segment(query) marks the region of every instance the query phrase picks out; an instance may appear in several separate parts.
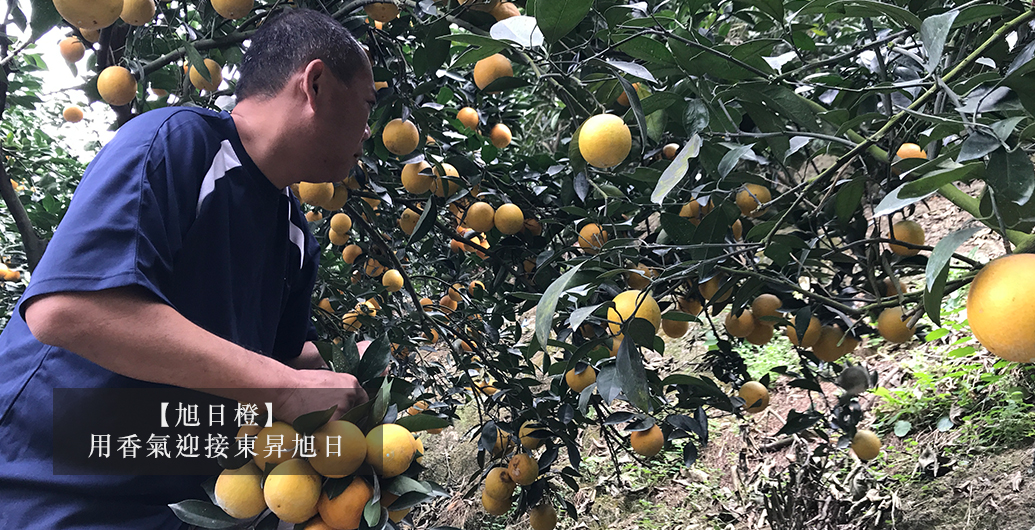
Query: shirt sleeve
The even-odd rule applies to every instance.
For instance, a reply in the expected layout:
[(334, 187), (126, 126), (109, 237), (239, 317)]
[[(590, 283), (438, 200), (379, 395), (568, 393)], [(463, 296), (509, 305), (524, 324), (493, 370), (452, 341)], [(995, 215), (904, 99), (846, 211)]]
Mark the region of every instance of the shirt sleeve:
[(175, 254), (182, 245), (182, 236), (193, 220), (201, 181), (204, 177), (205, 157), (212, 155), (199, 126), (200, 118), (191, 120), (192, 113), (169, 114), (156, 112), (154, 117), (144, 114), (126, 124), (88, 166), (68, 208), (33, 275), (18, 307), (24, 317), (24, 303), (35, 297), (53, 292), (92, 291), (129, 286), (141, 286), (171, 306), (165, 288), (171, 275)]
[(282, 360), (292, 359), (300, 355), (303, 344), (308, 341), (314, 341), (319, 338), (312, 317), (312, 295), (319, 266), (320, 248), (309, 230), (297, 201), (292, 197), (290, 205), (292, 209), (291, 222), (303, 230), (305, 254), (302, 268), (298, 271), (299, 277), (290, 293), (279, 323), (274, 348), (273, 357)]

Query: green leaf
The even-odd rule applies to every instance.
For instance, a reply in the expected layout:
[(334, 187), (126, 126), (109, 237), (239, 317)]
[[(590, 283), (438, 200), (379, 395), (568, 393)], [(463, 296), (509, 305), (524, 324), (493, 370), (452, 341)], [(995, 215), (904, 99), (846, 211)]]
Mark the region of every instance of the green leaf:
[(944, 46), (953, 22), (959, 13), (959, 11), (955, 9), (942, 14), (931, 16), (924, 20), (920, 28), (920, 37), (928, 56), (926, 68), (928, 72), (933, 72), (940, 61), (943, 53)]
[(636, 120), (639, 129), (642, 145), (648, 145), (646, 117), (645, 117), (640, 103), (640, 99), (637, 91), (630, 82), (620, 75), (616, 76), (622, 86), (629, 100), (630, 106)]
[(728, 151), (723, 157), (719, 163), (718, 170), (720, 178), (726, 177), (736, 166), (743, 157), (752, 151), (752, 147), (749, 145), (742, 145)]
[(398, 418), (395, 423), (405, 427), (412, 432), (418, 432), (433, 429), (444, 428), (450, 426), (449, 420), (430, 414), (417, 414)]
[(388, 378), (385, 378), (380, 388), (377, 392), (373, 401), (371, 412), (371, 419), (375, 424), (380, 424), (383, 420), (390, 404), (391, 392), (391, 384)]
[(487, 93), (500, 92), (528, 86), (530, 84), (526, 79), (515, 77), (506, 76), (498, 78), (485, 87), (483, 91)]
[(900, 420), (895, 423), (894, 430), (895, 435), (901, 438), (906, 436), (910, 432), (912, 428), (912, 424), (909, 422), (904, 420)]
[(1003, 145), (1001, 141), (995, 136), (980, 130), (974, 130), (963, 142), (957, 160), (960, 163), (971, 160), (979, 159), (991, 153)]
[(933, 192), (922, 196), (914, 197), (900, 197), (900, 194), (908, 183), (900, 186), (885, 196), (873, 211), (873, 216), (876, 217), (887, 215), (920, 201), (935, 193)]
[(422, 211), (419, 219), (409, 239), (409, 245), (412, 245), (424, 238), (427, 234), (435, 225), (437, 217), (437, 208), (434, 202), (436, 200), (432, 195), (426, 202)]
[(468, 33), (458, 33), (454, 34), (445, 34), (436, 38), (457, 43), (490, 48), (499, 46), (501, 50), (507, 46), (490, 37)]
[(980, 161), (963, 165), (950, 161), (942, 165), (944, 169), (933, 171), (914, 181), (901, 186), (898, 196), (904, 198), (909, 198), (926, 196), (946, 184), (967, 178), (973, 173), (981, 168)]
[(208, 529), (226, 529), (236, 527), (239, 522), (212, 503), (195, 499), (191, 499), (168, 505), (176, 516), (185, 523)]
[(937, 429), (941, 432), (946, 432), (952, 429), (954, 425), (953, 421), (947, 416), (942, 416), (944, 417), (940, 418), (936, 426)]
[(1016, 149), (1010, 153), (1004, 148), (1000, 148), (990, 154), (986, 172), (986, 182), (994, 190), (997, 200), (1008, 200), (1018, 205), (1025, 205), (1035, 190), (1035, 168), (1027, 154), (1023, 149)]
[(927, 287), (924, 294), (924, 306), (928, 315), (936, 325), (941, 325), (940, 316), (940, 308), (944, 293), (944, 288), (952, 255), (959, 246), (968, 240), (982, 228), (972, 227), (956, 231), (942, 238), (935, 246), (929, 258), (925, 273)]
[(553, 43), (559, 40), (577, 27), (588, 14), (593, 5), (593, 0), (530, 0), (529, 10), (534, 13), (538, 24), (547, 42)]
[(30, 23), (31, 33), (29, 40), (34, 41), (62, 22), (62, 18), (55, 8), (53, 0), (31, 0), (32, 14)]
[(507, 47), (506, 44), (496, 41), (490, 39), (493, 44), (469, 48), (455, 60), (452, 67), (457, 68), (471, 64), (500, 52)]
[(391, 479), (388, 483), (383, 486), (382, 491), (387, 491), (398, 496), (401, 496), (411, 492), (418, 492), (428, 496), (434, 491), (428, 483), (424, 483), (409, 477), (401, 475)]
[(189, 65), (193, 68), (208, 82), (212, 81), (210, 72), (204, 63), (204, 59), (199, 52), (190, 41), (185, 44)]
[(655, 92), (650, 95), (641, 99), (641, 103), (644, 113), (648, 116), (659, 110), (667, 109), (677, 102), (682, 100), (681, 96), (668, 92)]
[(698, 157), (703, 141), (699, 135), (694, 134), (676, 155), (669, 165), (662, 173), (650, 198), (651, 202), (661, 205), (667, 196), (687, 174), (690, 166), (689, 159)]
[(654, 142), (660, 142), (666, 131), (667, 119), (668, 118), (667, 113), (663, 110), (659, 110), (646, 115), (646, 128), (648, 137)]
[(567, 288), (568, 284), (581, 267), (582, 263), (579, 263), (563, 274), (548, 287), (539, 301), (536, 307), (536, 336), (540, 344), (547, 344), (552, 326), (554, 315), (560, 296), (564, 293)]
[(843, 223), (847, 223), (860, 206), (862, 197), (865, 191), (866, 177), (857, 177), (847, 184), (843, 185), (838, 191), (836, 196), (835, 209), (838, 219)]
[(684, 122), (687, 134), (692, 136), (707, 129), (709, 122), (709, 114), (707, 106), (704, 101), (697, 99), (687, 100), (687, 106), (684, 115)]
[[(658, 64), (675, 65), (672, 54), (664, 43), (649, 37), (643, 36), (636, 37), (624, 43), (618, 47), (619, 50), (637, 59), (645, 61), (649, 64)], [(620, 40), (625, 38), (625, 36), (617, 33), (610, 35), (615, 40)]]
[(443, 19), (427, 27), (428, 31), (423, 45), (414, 50), (413, 57), (414, 74), (419, 77), (429, 72), (434, 72), (442, 66), (449, 57), (450, 47), (449, 41), (441, 38), (449, 35), (449, 22)]
[(616, 362), (618, 381), (621, 388), (630, 402), (644, 412), (650, 412), (650, 393), (647, 384), (646, 374), (641, 355), (631, 340), (623, 340), (618, 349)]
[(307, 435), (314, 433), (318, 429), (330, 420), (338, 406), (333, 406), (325, 410), (311, 412), (298, 416), (292, 424), (295, 431)]
[(387, 334), (383, 333), (370, 343), (361, 358), (357, 370), (357, 378), (362, 385), (375, 378), (380, 377), (390, 363), (391, 357), (391, 344)]

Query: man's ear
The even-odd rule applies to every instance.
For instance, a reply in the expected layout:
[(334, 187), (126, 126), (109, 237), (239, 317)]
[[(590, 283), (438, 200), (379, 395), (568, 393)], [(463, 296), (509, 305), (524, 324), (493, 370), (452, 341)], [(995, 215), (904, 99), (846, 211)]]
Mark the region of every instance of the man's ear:
[(307, 64), (303, 72), (302, 81), (302, 88), (307, 100), (315, 99), (319, 94), (324, 82), (326, 72), (327, 72), (325, 63), (319, 59), (315, 59)]

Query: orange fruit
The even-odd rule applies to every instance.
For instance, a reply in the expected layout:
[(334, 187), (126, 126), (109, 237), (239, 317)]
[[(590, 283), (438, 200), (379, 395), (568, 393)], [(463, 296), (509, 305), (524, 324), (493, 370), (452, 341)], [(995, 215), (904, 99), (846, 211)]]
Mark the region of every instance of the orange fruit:
[(525, 226), (525, 221), (523, 211), (516, 205), (511, 203), (507, 203), (502, 205), (495, 211), (493, 223), (500, 232), (506, 235), (518, 234)]
[(59, 44), (59, 49), (60, 53), (65, 60), (70, 63), (74, 63), (82, 59), (85, 55), (85, 47), (79, 39), (73, 36), (69, 36), (62, 40)]
[(416, 454), (417, 448), (412, 435), (406, 428), (395, 424), (382, 424), (373, 428), (366, 436), (367, 446), (367, 455), (366, 462), (373, 467), (377, 474), (385, 478), (397, 476), (409, 468)]
[(392, 153), (396, 155), (405, 155), (414, 151), (417, 147), (419, 143), (419, 130), (413, 122), (396, 118), (387, 123), (382, 132), (382, 140), (386, 148)]
[(100, 30), (113, 24), (121, 15), (124, 4), (123, 0), (54, 0), (54, 7), (63, 18), (74, 26), (91, 30)]
[(344, 234), (350, 231), (352, 227), (352, 220), (346, 213), (335, 213), (330, 220), (330, 229), (342, 234)]
[(511, 61), (501, 54), (497, 53), (489, 57), (477, 61), (473, 70), (473, 75), (476, 86), (480, 89), (484, 89), (494, 81), (502, 77), (512, 77), (514, 73)]
[(483, 491), (482, 498), (482, 504), (487, 513), (498, 516), (508, 512), (512, 504), (512, 498), (499, 499), (489, 496), (487, 492)]
[(746, 309), (736, 316), (735, 312), (731, 310), (727, 315), (724, 323), (727, 331), (731, 336), (741, 338), (747, 337), (754, 331), (756, 323), (750, 310)]
[(909, 319), (902, 320), (904, 312), (901, 306), (885, 308), (879, 315), (877, 329), (881, 336), (887, 341), (897, 343), (903, 343), (909, 341), (913, 336), (915, 332), (915, 325), (911, 328), (907, 326)]
[(574, 368), (568, 370), (565, 374), (565, 380), (568, 386), (576, 393), (580, 393), (587, 387), (596, 382), (596, 371), (592, 366), (588, 366), (582, 373), (576, 373)]
[(640, 290), (646, 289), (650, 285), (650, 281), (658, 276), (658, 272), (642, 263), (638, 263), (634, 270), (625, 274), (628, 286), (633, 289)]
[(630, 440), (632, 448), (636, 453), (649, 458), (658, 454), (661, 450), (665, 441), (663, 433), (656, 423), (648, 429), (643, 431), (635, 431), (630, 434)]
[(321, 494), (317, 507), (319, 514), (323, 521), (333, 528), (340, 530), (355, 530), (359, 528), (365, 505), (369, 502), (373, 495), (373, 491), (370, 485), (361, 477), (355, 476), (349, 486), (340, 494), (331, 500), (325, 492)]
[(873, 431), (866, 429), (859, 429), (853, 439), (851, 448), (860, 459), (866, 461), (876, 458), (879, 454), (882, 445), (880, 439)]
[(262, 472), (253, 462), (249, 462), (244, 466), (237, 469), (226, 469), (219, 474), (214, 487), (214, 495), (217, 505), (232, 517), (240, 519), (252, 518), (263, 512), (267, 507), (261, 487)]
[(253, 7), (254, 0), (212, 0), (212, 6), (217, 13), (224, 18), (232, 20), (241, 18), (250, 13)]
[(364, 10), (370, 17), (377, 22), (385, 23), (394, 20), (398, 15), (400, 11), (398, 6), (393, 3), (387, 2), (378, 2), (364, 6)]
[(199, 90), (205, 90), (211, 92), (216, 91), (222, 82), (222, 76), (221, 67), (215, 60), (205, 58), (204, 64), (208, 71), (210, 80), (206, 80), (198, 70), (192, 65), (190, 68), (189, 76), (191, 84)]
[(84, 114), (81, 108), (77, 106), (67, 106), (63, 111), (63, 119), (70, 123), (76, 123), (82, 120), (84, 116)]
[(506, 124), (498, 123), (490, 130), (490, 138), (493, 145), (500, 149), (507, 147), (512, 142), (512, 135), (510, 129)]
[[(925, 245), (925, 231), (916, 221), (904, 220), (894, 224), (892, 228), (892, 233), (887, 236), (890, 239), (916, 245)], [(917, 255), (921, 250), (909, 248), (903, 246), (889, 243), (889, 249), (895, 254), (908, 257)]]
[(745, 340), (750, 343), (759, 346), (763, 346), (772, 340), (774, 333), (774, 326), (764, 322), (756, 321), (754, 328), (750, 334), (745, 337)]
[(771, 193), (768, 188), (760, 185), (748, 183), (744, 185), (742, 189), (737, 193), (735, 201), (744, 216), (757, 217), (765, 213), (768, 209), (758, 209), (763, 205), (771, 201)]
[(896, 154), (899, 158), (904, 159), (914, 158), (927, 159), (927, 154), (919, 145), (914, 143), (903, 143), (899, 148)]
[(700, 300), (693, 298), (687, 298), (682, 296), (677, 299), (677, 305), (680, 311), (695, 316), (699, 314), (703, 309), (703, 305)]
[[(755, 298), (751, 305), (752, 314), (758, 321), (767, 322), (761, 317), (771, 317), (775, 318), (780, 316), (778, 309), (782, 306), (782, 302), (777, 296), (766, 293)], [(775, 322), (767, 321), (771, 325)]]
[(674, 143), (670, 143), (665, 145), (662, 149), (662, 155), (665, 159), (670, 160), (674, 159), (680, 147), (679, 144)]
[(607, 316), (609, 330), (614, 334), (620, 334), (624, 323), (634, 318), (644, 319), (652, 324), (655, 332), (659, 329), (661, 322), (661, 314), (660, 307), (650, 294), (639, 290), (627, 290), (613, 297), (613, 306), (608, 309)]
[(483, 292), (485, 291), (485, 286), (483, 282), (475, 280), (470, 282), (468, 286), (468, 294), (475, 297), (476, 293)]
[(266, 470), (266, 463), (280, 464), (291, 459), (296, 445), (296, 438), (298, 434), (291, 425), (277, 420), (269, 427), (264, 428), (258, 433), (253, 445), (253, 461), (260, 470)]
[(555, 508), (550, 502), (545, 502), (529, 510), (529, 519), (532, 530), (553, 530), (556, 526), (558, 514)]
[(90, 43), (96, 43), (99, 39), (100, 29), (91, 29), (79, 27), (79, 32), (83, 39)]
[(415, 229), (420, 219), (421, 214), (420, 213), (409, 208), (406, 208), (399, 219), (398, 224), (401, 230), (408, 235), (411, 235)]
[(799, 343), (796, 329), (793, 324), (786, 326), (785, 333), (790, 342), (795, 346), (799, 346), (803, 348), (812, 348), (820, 338), (822, 325), (817, 317), (811, 317), (800, 344)]
[(689, 329), (689, 322), (685, 321), (666, 319), (662, 319), (662, 329), (666, 335), (672, 338), (679, 338), (686, 334)]
[(768, 406), (770, 399), (769, 393), (766, 387), (757, 381), (747, 381), (739, 390), (738, 394), (745, 402), (744, 408), (746, 412), (753, 413), (761, 412)]
[(586, 162), (595, 167), (605, 169), (618, 165), (627, 157), (631, 149), (632, 136), (630, 130), (621, 117), (611, 114), (601, 114), (590, 117), (582, 124), (578, 139), (579, 150)]
[[(626, 107), (630, 107), (630, 102), (627, 93), (623, 90), (621, 94), (617, 97), (616, 102), (620, 105)], [(633, 83), (632, 87), (634, 91), (638, 90), (640, 83)]]
[(519, 430), (519, 438), (522, 445), (525, 449), (533, 450), (539, 447), (544, 442), (540, 439), (530, 435), (541, 427), (532, 420), (528, 420), (524, 422)]
[(363, 253), (362, 248), (358, 245), (352, 244), (345, 247), (342, 252), (343, 259), (346, 263), (350, 264), (354, 264), (355, 260)]
[(406, 191), (413, 194), (423, 194), (431, 189), (433, 181), (433, 176), (421, 174), (421, 172), (431, 167), (427, 162), (422, 161), (417, 163), (406, 164), (401, 173), (401, 181)]
[(353, 423), (341, 420), (327, 422), (313, 433), (313, 448), (316, 456), (307, 458), (313, 469), (323, 476), (333, 478), (340, 478), (353, 474), (362, 465), (366, 458), (365, 437), (360, 429)]
[(688, 218), (691, 223), (695, 226), (699, 225), (704, 216), (711, 212), (714, 207), (712, 202), (710, 200), (703, 208), (696, 199), (693, 199), (682, 207), (679, 214), (681, 217)]
[(478, 232), (489, 232), (494, 226), (495, 209), (486, 202), (479, 201), (472, 204), (467, 210), (464, 216), (464, 224)]
[(115, 106), (127, 105), (135, 99), (137, 92), (137, 82), (129, 70), (121, 66), (108, 66), (97, 76), (97, 88), (100, 95), (103, 100), (110, 105)]
[(263, 492), (265, 501), (269, 508), (283, 521), (296, 524), (303, 523), (318, 513), (317, 506), (321, 496), (321, 479), (308, 462), (298, 458), (288, 460), (276, 466), (266, 479), (263, 485)]
[(970, 327), (978, 341), (990, 352), (1003, 359), (1016, 362), (1035, 362), (1035, 306), (1032, 302), (1035, 292), (1029, 279), (1031, 271), (1035, 269), (1035, 254), (1015, 254), (995, 259), (983, 267), (972, 282), (966, 304)]
[(511, 458), (508, 465), (507, 471), (512, 480), (518, 485), (527, 486), (538, 480), (539, 467), (536, 461), (527, 454), (523, 453), (518, 453)]
[(471, 107), (462, 107), (457, 114), (457, 118), (463, 125), (472, 130), (476, 130), (479, 124), (480, 119), (477, 110)]
[(600, 249), (608, 240), (608, 233), (595, 223), (588, 223), (580, 229), (577, 244), (586, 254), (596, 254)]
[[(851, 350), (846, 349), (855, 340), (850, 337), (844, 337), (845, 333), (837, 325), (823, 325), (821, 329), (819, 337), (816, 343), (812, 346), (812, 350), (816, 357), (827, 362), (835, 362)], [(842, 341), (843, 336), (844, 340), (840, 346), (837, 344)], [(855, 349), (853, 345), (851, 349)]]
[(130, 25), (137, 26), (142, 26), (152, 21), (155, 16), (156, 8), (154, 0), (124, 0), (124, 4), (120, 16), (124, 22)]
[(458, 183), (443, 177), (450, 177), (459, 178), (459, 174), (457, 170), (453, 165), (446, 163), (442, 163), (441, 165), (445, 175), (441, 175), (437, 166), (433, 168), (435, 179), (430, 188), (438, 197), (450, 197), (454, 194), (459, 191), (460, 187)]
[(386, 272), (382, 278), (382, 284), (388, 291), (393, 293), (401, 290), (404, 285), (404, 280), (402, 275), (398, 269), (391, 269)]

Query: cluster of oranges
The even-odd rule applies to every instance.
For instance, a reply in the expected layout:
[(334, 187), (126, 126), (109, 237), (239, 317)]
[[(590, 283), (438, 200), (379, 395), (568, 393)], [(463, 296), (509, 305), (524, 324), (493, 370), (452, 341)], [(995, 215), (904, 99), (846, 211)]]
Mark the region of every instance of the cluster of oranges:
[(389, 423), (375, 426), (365, 434), (353, 423), (341, 419), (327, 423), (313, 431), (311, 451), (307, 457), (299, 456), (303, 438), (291, 425), (276, 421), (270, 427), (243, 426), (237, 434), (238, 440), (250, 440), (253, 456), (222, 472), (216, 480), (214, 491), (215, 502), (230, 516), (240, 519), (254, 518), (269, 509), (282, 521), (304, 525), (306, 529), (353, 530), (359, 528), (364, 509), (374, 496), (373, 479), (380, 484), (380, 504), (388, 509), (391, 520), (398, 522), (410, 511), (408, 507), (391, 510), (399, 495), (391, 493), (390, 480), (409, 471), (413, 462), (419, 463), (423, 456), (423, 444), (404, 427)]

